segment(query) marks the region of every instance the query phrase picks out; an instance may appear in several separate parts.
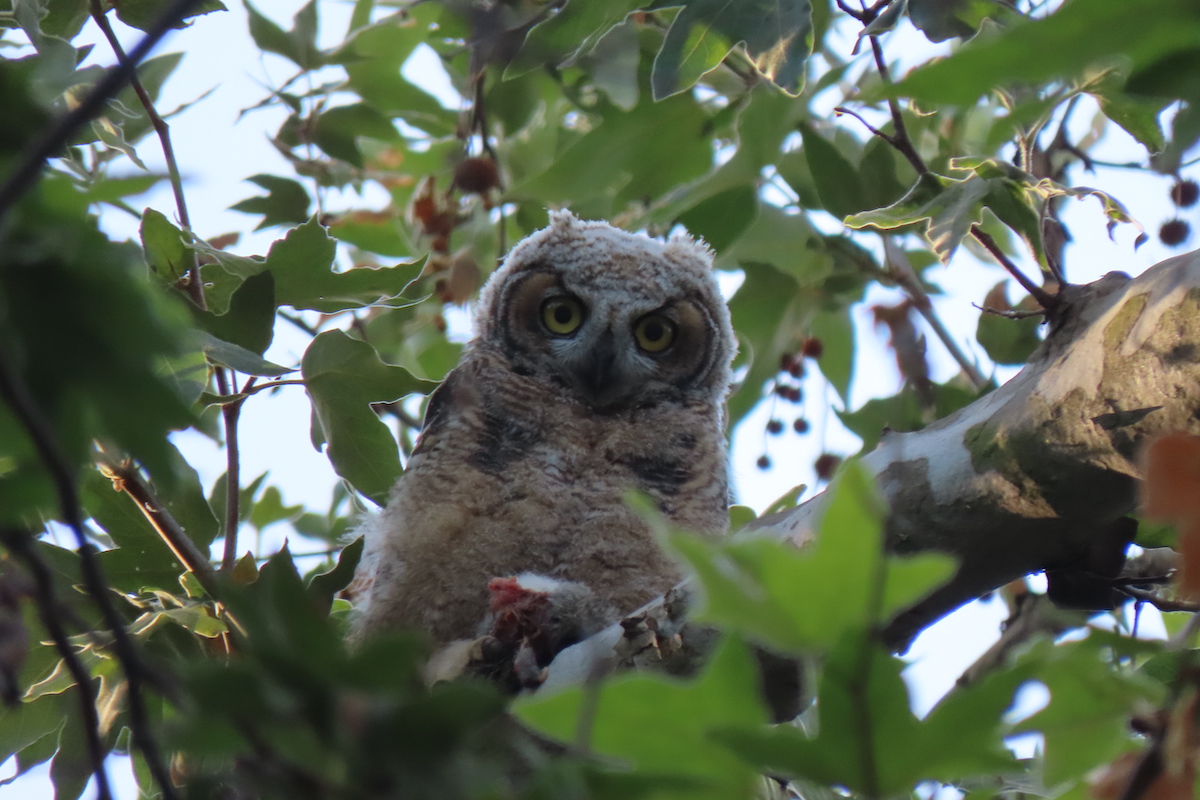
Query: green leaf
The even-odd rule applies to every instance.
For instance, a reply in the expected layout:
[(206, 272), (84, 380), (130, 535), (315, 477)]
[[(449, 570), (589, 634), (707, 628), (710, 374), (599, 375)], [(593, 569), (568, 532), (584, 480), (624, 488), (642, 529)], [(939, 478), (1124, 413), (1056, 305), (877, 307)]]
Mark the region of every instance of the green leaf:
[(290, 223), (300, 224), (308, 220), (311, 200), (306, 189), (296, 180), (261, 173), (246, 179), (269, 191), (267, 195), (250, 198), (230, 206), (230, 210), (251, 214), (262, 214), (263, 218), (254, 230), (258, 230), (275, 225)]
[[(50, 779), (55, 789), (55, 800), (77, 800), (82, 794), (89, 780), (92, 776), (87, 734), (80, 714), (74, 712), (66, 717), (58, 738), (58, 748), (51, 762), (50, 771)], [(112, 744), (101, 741), (102, 752), (107, 753)]]
[(327, 609), (331, 607), (338, 592), (350, 585), (362, 556), (364, 540), (361, 536), (343, 548), (334, 567), (326, 572), (316, 575), (308, 582), (307, 591), (320, 608)]
[[(543, 204), (571, 204), (576, 212), (583, 215), (607, 216), (631, 202), (656, 198), (684, 183), (705, 173), (713, 162), (711, 146), (705, 131), (708, 115), (690, 95), (678, 95), (656, 103), (645, 97), (632, 111), (624, 112), (614, 107), (607, 108), (601, 123), (580, 137), (543, 172), (516, 185), (506, 196), (511, 201), (533, 201)], [(672, 131), (672, 136), (647, 136), (647, 131)]]
[(910, 606), (948, 579), (954, 571), (954, 560), (944, 555), (927, 554), (905, 558), (884, 557), (881, 529), (883, 510), (871, 478), (862, 467), (853, 462), (842, 471), (829, 491), (833, 492), (815, 543), (802, 551), (786, 543), (763, 538), (712, 544), (685, 533), (671, 534), (670, 543), (697, 571), (706, 599), (696, 617), (755, 638), (788, 653), (831, 647), (848, 631), (866, 631)]
[(228, 310), (219, 315), (208, 311), (203, 312), (192, 308), (193, 315), (203, 329), (217, 339), (234, 344), (260, 357), (269, 347), (273, 339), (276, 306), (274, 298), (274, 278), (270, 272), (263, 272), (245, 279), (230, 298)]
[[(239, 490), (238, 519), (239, 523), (244, 523), (251, 515), (255, 500), (269, 473), (263, 472), (250, 482), (242, 485)], [(208, 503), (211, 509), (216, 513), (220, 520), (220, 535), (224, 535), (227, 501), (227, 473), (222, 473), (214, 484)]]
[(850, 163), (832, 143), (823, 137), (810, 125), (805, 124), (799, 128), (803, 137), (803, 151), (823, 207), (836, 217), (842, 218), (861, 211), (870, 207), (866, 201), (858, 170)]
[(1001, 36), (971, 42), (950, 56), (917, 69), (895, 87), (895, 94), (932, 102), (968, 106), (997, 86), (1018, 81), (1037, 85), (1054, 78), (1075, 76), (1102, 57), (1119, 55), (1138, 69), (1167, 54), (1195, 46), (1200, 39), (1200, 7), (1190, 0), (1145, 0), (1134, 5), (1123, 0), (1077, 0), (1063, 4), (1055, 13), (1041, 19), (1016, 23)]
[[(248, 646), (252, 651), (274, 661), (281, 660), (293, 662), (292, 680), (303, 675), (303, 688), (307, 689), (313, 680), (330, 681), (345, 667), (345, 651), (343, 643), (308, 593), (296, 569), (289, 551), (286, 546), (268, 560), (259, 572), (258, 580), (247, 586), (227, 586), (227, 603), (246, 630)], [(231, 693), (221, 702), (238, 704), (237, 693)], [(260, 704), (263, 700), (248, 698), (248, 709)], [(298, 687), (286, 685), (280, 689), (294, 692)], [(279, 676), (288, 679), (286, 673)]]
[(793, 338), (787, 330), (803, 316), (799, 288), (793, 277), (765, 264), (754, 263), (746, 266), (745, 279), (729, 303), (733, 324), (739, 336), (739, 358), (749, 359), (749, 369), (741, 385), (728, 400), (730, 423), (735, 425), (761, 400), (763, 384), (777, 373), (780, 355), (792, 347)]
[(193, 604), (182, 607), (164, 609), (147, 612), (128, 625), (131, 634), (143, 640), (165, 624), (175, 624), (197, 635), (207, 638), (215, 638), (227, 632), (228, 628), (225, 623), (210, 614), (205, 604)]
[(207, 500), (197, 472), (184, 458), (177, 448), (171, 443), (168, 461), (172, 474), (169, 480), (161, 480), (156, 475), (151, 476), (154, 490), (167, 509), (197, 546), (201, 552), (208, 552), (209, 546), (218, 534), (219, 524)]
[(278, 377), (294, 372), (295, 368), (287, 368), (265, 360), (256, 353), (233, 343), (223, 341), (204, 331), (196, 331), (195, 334), (205, 355), (212, 363), (230, 368), (248, 375), (267, 377)]
[(1170, 101), (1166, 99), (1138, 97), (1122, 90), (1114, 79), (1089, 86), (1089, 93), (1097, 100), (1104, 115), (1122, 128), (1141, 143), (1152, 156), (1161, 153), (1167, 144), (1160, 119), (1161, 113)]
[(1146, 548), (1169, 547), (1175, 547), (1177, 542), (1175, 526), (1171, 524), (1152, 522), (1138, 517), (1138, 527), (1134, 542), (1138, 546)]
[(914, 388), (907, 385), (891, 397), (871, 399), (854, 412), (835, 411), (842, 422), (848, 429), (863, 440), (862, 452), (868, 452), (876, 447), (885, 429), (900, 432), (918, 431), (935, 420), (943, 418), (976, 400), (979, 394), (968, 386), (947, 383), (931, 385), (934, 402), (931, 416)]
[(326, 452), (336, 472), (367, 497), (382, 506), (401, 471), (396, 442), (390, 430), (371, 409), (371, 403), (396, 401), (411, 393), (429, 393), (435, 385), (416, 378), (402, 368), (384, 364), (369, 344), (351, 338), (340, 330), (322, 332), (310, 344), (302, 360), (302, 373), (326, 442)]
[(855, 214), (846, 218), (843, 224), (855, 229), (875, 228), (892, 230), (919, 223), (925, 223), (925, 237), (944, 265), (949, 262), (963, 237), (967, 235), (971, 226), (982, 220), (981, 205), (990, 188), (987, 182), (974, 176), (966, 179), (954, 179), (927, 172), (920, 177), (916, 185), (902, 198), (886, 208)]
[(301, 504), (289, 506), (284, 506), (282, 500), (282, 494), (277, 486), (267, 486), (261, 497), (253, 506), (248, 518), (250, 523), (259, 531), (275, 523), (295, 520), (304, 510), (305, 506)]
[(641, 0), (615, 0), (601, 3), (573, 0), (555, 14), (549, 15), (530, 30), (516, 56), (506, 69), (504, 79), (509, 80), (546, 65), (558, 66), (592, 50), (608, 31), (644, 4)]
[(118, 178), (98, 177), (84, 185), (84, 196), (88, 202), (95, 203), (106, 202), (115, 204), (123, 198), (140, 195), (148, 191), (162, 180), (161, 176), (152, 175)]
[(1081, 777), (1091, 769), (1112, 759), (1129, 746), (1128, 721), (1129, 709), (1141, 701), (1153, 707), (1161, 703), (1162, 685), (1139, 674), (1115, 670), (1105, 656), (1108, 644), (1100, 632), (1093, 631), (1086, 640), (1055, 646), (1045, 641), (1027, 657), (1045, 659), (1036, 676), (1050, 692), (1050, 702), (1045, 708), (1017, 725), (1017, 731), (1040, 731), (1045, 738), (1045, 783), (1050, 786)]
[(639, 103), (640, 91), (638, 69), (641, 56), (641, 51), (637, 25), (627, 20), (611, 28), (599, 41), (591, 52), (579, 59), (580, 66), (589, 72), (597, 89), (605, 93), (613, 104), (626, 111), (632, 110)]
[(41, 206), (41, 193), (34, 191), (11, 216), (0, 243), (0, 337), (20, 356), (19, 373), (59, 438), (60, 447), (71, 464), (87, 461), (93, 439), (107, 439), (153, 469), (164, 468), (168, 454), (167, 432), (189, 426), (193, 420), (188, 408), (158, 371), (159, 363), (182, 352), (187, 319), (184, 307), (149, 278), (136, 245), (111, 243), (88, 218), (68, 216)]
[(162, 213), (147, 207), (143, 213), (140, 228), (140, 234), (147, 263), (154, 272), (164, 281), (173, 282), (186, 275), (191, 265), (191, 258), (188, 247), (184, 242), (182, 231), (171, 223)]
[(409, 237), (409, 232), (398, 214), (391, 210), (382, 212), (364, 211), (354, 211), (338, 216), (330, 221), (328, 231), (335, 238), (367, 252), (395, 258), (410, 257), (421, 248)]
[[(146, 31), (161, 18), (164, 12), (173, 9), (173, 5), (165, 0), (121, 0), (117, 3), (112, 3), (118, 17), (126, 25)], [(218, 11), (227, 11), (226, 6), (219, 0), (204, 0), (197, 5), (192, 6), (182, 20), (172, 27), (179, 29), (189, 27), (188, 19)]]
[(278, 304), (328, 313), (367, 306), (399, 297), (420, 272), (420, 264), (402, 264), (388, 268), (359, 267), (340, 272), (332, 271), (337, 244), (315, 218), (288, 232), (284, 239), (272, 243), (265, 264), (275, 278), (275, 299)]
[(304, 70), (316, 69), (324, 64), (324, 56), (316, 46), (318, 19), (316, 0), (311, 0), (294, 15), (292, 30), (286, 31), (261, 13), (248, 2), (245, 4), (248, 17), (250, 34), (260, 50), (275, 53), (288, 59)]
[(1041, 343), (1038, 331), (1043, 319), (1036, 316), (1019, 319), (1012, 319), (981, 311), (976, 333), (976, 338), (991, 360), (997, 364), (1010, 365), (1024, 364), (1032, 353)]
[(790, 489), (770, 504), (764, 510), (762, 516), (767, 516), (796, 506), (799, 498), (807, 488), (807, 484), (800, 484)]
[(350, 87), (367, 103), (385, 115), (402, 118), (406, 123), (436, 136), (445, 136), (453, 133), (457, 116), (455, 112), (445, 108), (428, 92), (404, 78), (400, 70), (418, 45), (422, 44), (431, 33), (439, 12), (437, 4), (417, 4), (357, 31), (343, 47), (345, 67)]
[(14, 706), (6, 706), (0, 710), (0, 760), (6, 761), (13, 755), (43, 738), (56, 733), (61, 727), (68, 712), (63, 704), (63, 696), (51, 693), (30, 701), (24, 701)]
[(908, 0), (908, 14), (915, 27), (921, 30), (931, 42), (941, 42), (954, 37), (970, 37), (977, 30), (979, 21), (990, 11), (996, 11), (995, 4), (986, 0)]
[(519, 719), (545, 735), (562, 742), (575, 742), (585, 704), (595, 701), (595, 714), (588, 732), (590, 746), (596, 753), (631, 764), (635, 774), (699, 778), (718, 797), (748, 797), (755, 773), (708, 737), (712, 731), (731, 726), (753, 726), (765, 723), (765, 714), (757, 695), (757, 668), (748, 647), (735, 639), (728, 639), (720, 645), (698, 678), (684, 682), (664, 675), (624, 673), (594, 686), (572, 688), (552, 696), (535, 695), (516, 699), (513, 710)]
[(716, 734), (717, 739), (763, 770), (819, 783), (839, 785), (866, 796), (894, 796), (911, 791), (916, 784), (927, 779), (947, 783), (1019, 768), (1003, 741), (1003, 716), (1029, 670), (1004, 672), (952, 695), (921, 721), (911, 713), (908, 693), (900, 674), (907, 665), (869, 637), (850, 633), (841, 639), (827, 660), (819, 682), (817, 694), (818, 734), (810, 739), (801, 729), (785, 726), (761, 731), (729, 730)]
[(717, 259), (717, 269), (748, 268), (750, 264), (769, 265), (794, 277), (799, 286), (809, 287), (817, 285), (829, 275), (833, 267), (833, 261), (826, 252), (816, 231), (804, 215), (789, 214), (775, 206), (762, 203), (749, 227), (728, 250)]
[(403, 139), (391, 121), (378, 110), (365, 103), (356, 103), (348, 105), (334, 107), (317, 116), (312, 135), (313, 142), (329, 155), (346, 161), (361, 169), (364, 165), (364, 159), (357, 141), (361, 136), (399, 145), (403, 143)]
[(758, 211), (757, 192), (751, 184), (743, 184), (718, 193), (693, 206), (680, 216), (678, 221), (694, 235), (700, 237), (717, 252), (724, 252), (742, 235), (753, 221)]
[(655, 99), (661, 99), (689, 89), (706, 73), (718, 66), (736, 45), (743, 44), (758, 72), (792, 95), (798, 94), (803, 86), (805, 63), (811, 51), (812, 16), (809, 0), (742, 0), (733, 4), (723, 0), (687, 0), (675, 18), (655, 59), (651, 80)]
[(80, 499), (86, 512), (111, 538), (118, 548), (101, 553), (101, 561), (106, 565), (105, 575), (111, 585), (122, 591), (137, 592), (148, 586), (170, 590), (178, 587), (178, 575), (185, 570), (170, 549), (131, 498), (115, 489), (112, 481), (93, 469), (84, 474), (80, 487)]

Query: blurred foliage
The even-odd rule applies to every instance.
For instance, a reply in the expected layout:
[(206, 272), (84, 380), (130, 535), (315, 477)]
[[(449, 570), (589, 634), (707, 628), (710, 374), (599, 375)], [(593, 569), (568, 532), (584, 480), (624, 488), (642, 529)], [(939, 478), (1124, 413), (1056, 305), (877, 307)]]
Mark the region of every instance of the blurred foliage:
[[(815, 545), (802, 553), (765, 539), (709, 544), (675, 531), (669, 539), (703, 586), (701, 618), (723, 634), (703, 672), (687, 680), (647, 673), (618, 675), (559, 694), (509, 701), (492, 686), (469, 681), (425, 686), (426, 642), (403, 632), (347, 650), (343, 599), (362, 546), (344, 544), (366, 504), (383, 502), (415, 441), (419, 405), (455, 363), (462, 346), (447, 339), (446, 306), (468, 302), (510, 245), (543, 225), (554, 205), (659, 236), (682, 224), (715, 248), (718, 270), (742, 275), (730, 303), (741, 346), (729, 424), (736, 427), (765, 396), (832, 387), (841, 420), (871, 449), (885, 430), (916, 431), (992, 389), (959, 377), (849, 406), (856, 345), (851, 311), (873, 284), (937, 291), (921, 271), (951, 259), (978, 223), (1034, 274), (1064, 267), (1044, 225), (1063, 198), (1097, 197), (1110, 225), (1132, 221), (1116, 197), (1070, 184), (1065, 169), (1095, 143), (1051, 136), (1084, 97), (1096, 131), (1117, 124), (1144, 146), (1151, 167), (1175, 175), (1200, 135), (1200, 7), (1192, 0), (1035, 2), (892, 0), (855, 19), (828, 0), (650, 2), (355, 2), (348, 30), (330, 37), (312, 0), (285, 23), (246, 3), (252, 41), (295, 71), (261, 101), (287, 117), (271, 140), (293, 171), (249, 175), (250, 195), (233, 206), (252, 228), (278, 232), (266, 255), (236, 253), (237, 237), (183, 229), (176, 208), (140, 209), (136, 198), (158, 182), (137, 157), (154, 128), (134, 89), (125, 87), (46, 165), (40, 182), (0, 218), (0, 356), (43, 416), (70, 472), (117, 609), (157, 679), (143, 694), (150, 723), (187, 798), (746, 797), (774, 786), (762, 774), (793, 778), (806, 797), (910, 795), (916, 785), (949, 784), (977, 796), (1085, 796), (1087, 772), (1137, 750), (1130, 722), (1164, 698), (1189, 655), (1100, 630), (1066, 643), (1036, 642), (982, 681), (953, 692), (921, 719), (912, 713), (901, 660), (880, 644), (880, 626), (951, 576), (948, 558), (884, 556), (879, 502), (856, 466), (844, 469)], [(0, 403), (0, 530), (33, 532), (76, 658), (91, 675), (100, 727), (90, 732), (79, 713), (81, 691), (37, 612), (28, 564), (13, 551), (0, 559), (0, 688), (19, 701), (0, 710), (0, 761), (15, 756), (17, 777), (48, 760), (58, 800), (78, 798), (89, 776), (88, 743), (131, 756), (142, 797), (162, 796), (130, 734), (129, 683), (83, 578), (79, 554), (62, 544), (64, 513), (43, 456), (13, 407)], [(104, 71), (84, 64), (87, 0), (0, 0), (0, 175), (9, 176), (52, 119), (76, 107)], [(269, 475), (206, 487), (167, 436), (190, 429), (226, 444), (218, 417), (288, 383), (303, 382), (312, 403), (311, 440), (343, 479), (328, 505), (287, 505)], [(284, 525), (322, 554), (302, 561), (288, 551), (241, 558), (212, 585), (201, 581), (114, 470), (134, 468), (151, 500), (203, 554), (222, 543), (236, 497), (238, 525)], [(796, 725), (769, 728), (758, 698), (751, 644), (805, 659), (814, 700)], [(960, 40), (947, 58), (930, 59), (893, 84), (879, 76), (862, 23), (887, 52), (887, 31), (912, 25), (932, 42)], [(981, 315), (977, 342), (995, 364), (1022, 364), (1038, 344), (1037, 320)], [(401, 70), (419, 49), (433, 51), (463, 102), (436, 97)], [(313, 336), (299, 364), (267, 360), (277, 324), (296, 325)], [(122, 23), (144, 29), (170, 5), (166, 0), (105, 3)], [(104, 208), (140, 217), (140, 242), (111, 242), (97, 222)], [(139, 65), (140, 80), (153, 101), (182, 58), (166, 53)], [(1021, 721), (1007, 711), (1029, 682), (1049, 689), (1049, 706)], [(330, 192), (371, 187), (383, 203), (330, 209)], [(1046, 745), (1031, 759), (1014, 758), (1005, 738), (1037, 731)], [(905, 278), (879, 244), (885, 236), (905, 254), (914, 274)], [(880, 129), (881, 137), (829, 110), (844, 104)], [(194, 263), (204, 283), (204, 308), (188, 289)], [(984, 304), (1011, 313), (1002, 284)], [(916, 160), (890, 144), (905, 137)], [(192, 13), (225, 10), (210, 0)], [(1173, 539), (1155, 528), (1147, 543)]]

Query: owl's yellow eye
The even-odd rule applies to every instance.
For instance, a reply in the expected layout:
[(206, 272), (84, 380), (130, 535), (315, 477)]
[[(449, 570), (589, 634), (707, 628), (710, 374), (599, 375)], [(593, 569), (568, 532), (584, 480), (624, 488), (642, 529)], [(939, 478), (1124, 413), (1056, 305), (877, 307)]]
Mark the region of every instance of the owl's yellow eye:
[(565, 336), (575, 333), (583, 322), (583, 307), (579, 301), (571, 297), (562, 296), (549, 299), (543, 303), (541, 312), (543, 326), (554, 335)]
[(637, 322), (635, 329), (635, 336), (638, 346), (645, 351), (651, 353), (658, 353), (663, 351), (673, 343), (676, 333), (675, 323), (663, 316), (655, 314), (649, 314)]

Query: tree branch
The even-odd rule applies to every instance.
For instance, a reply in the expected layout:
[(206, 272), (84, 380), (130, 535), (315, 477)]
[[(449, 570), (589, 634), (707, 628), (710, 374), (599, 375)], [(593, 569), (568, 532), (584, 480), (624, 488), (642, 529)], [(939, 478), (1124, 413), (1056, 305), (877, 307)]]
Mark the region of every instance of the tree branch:
[[(889, 549), (901, 553), (937, 550), (959, 558), (959, 569), (950, 582), (887, 624), (884, 643), (901, 648), (924, 628), (961, 604), (1047, 566), (1080, 562), (1095, 533), (1135, 510), (1139, 448), (1150, 438), (1172, 430), (1200, 434), (1200, 362), (1166, 357), (1182, 348), (1200, 348), (1200, 310), (1192, 292), (1200, 292), (1200, 252), (1163, 261), (1133, 280), (1114, 272), (1093, 284), (1064, 286), (1054, 326), (1018, 376), (951, 416), (915, 433), (886, 432), (876, 449), (861, 458), (890, 506), (884, 530)], [(562, 652), (550, 666), (546, 687), (582, 682), (595, 660), (606, 657), (620, 638), (620, 626), (614, 626)], [(830, 498), (823, 492), (798, 507), (756, 521), (747, 528), (802, 546), (810, 541)], [(1118, 411), (1155, 410), (1130, 416), (1126, 424), (1106, 427), (1094, 421)], [(663, 603), (657, 599), (641, 611), (650, 614)]]
[(1119, 586), (1118, 591), (1140, 602), (1146, 602), (1163, 612), (1177, 612), (1181, 611), (1195, 613), (1200, 611), (1200, 603), (1174, 600), (1162, 596), (1155, 592), (1144, 590), (1131, 586)]
[(89, 594), (100, 610), (106, 625), (112, 632), (115, 651), (127, 679), (130, 723), (134, 742), (141, 752), (165, 800), (175, 800), (177, 796), (150, 730), (143, 692), (151, 677), (110, 598), (109, 589), (92, 546), (87, 540), (83, 525), (84, 519), (73, 468), (61, 451), (55, 434), (17, 373), (10, 368), (4, 354), (0, 350), (0, 395), (10, 407), (18, 421), (28, 434), (55, 487), (63, 520), (72, 530), (76, 539), (84, 582)]
[[(910, 163), (918, 175), (924, 175), (929, 171), (927, 166), (911, 141), (898, 104), (894, 97), (889, 96), (887, 101), (892, 120), (895, 133), (890, 137), (885, 137)], [(877, 36), (873, 35), (869, 37), (875, 62), (881, 79), (886, 89), (890, 89), (893, 83)]]
[[(135, 68), (130, 71), (129, 82), (153, 126), (160, 141), (172, 188), (179, 220), (184, 230), (191, 234), (191, 225), (182, 186), (182, 181), (171, 142), (168, 125), (157, 112), (152, 100), (139, 78)], [(90, 0), (90, 13), (110, 44), (121, 65), (129, 65), (130, 61), (108, 21), (102, 0)], [(189, 259), (187, 291), (194, 303), (202, 310), (207, 310), (203, 281), (201, 277), (198, 256), (193, 248), (187, 248), (186, 252)]]
[(28, 531), (0, 528), (0, 539), (11, 553), (23, 561), (35, 583), (35, 598), (38, 614), (64, 664), (78, 687), (81, 714), (92, 774), (96, 781), (97, 799), (111, 800), (111, 791), (105, 767), (106, 751), (101, 740), (99, 718), (96, 706), (96, 695), (91, 676), (78, 657), (68, 638), (59, 615), (59, 604), (54, 591), (52, 576), (47, 566), (32, 546), (33, 536)]
[(982, 390), (988, 383), (973, 362), (969, 360), (934, 310), (928, 295), (923, 288), (904, 251), (896, 245), (890, 236), (881, 234), (887, 263), (891, 266), (890, 275), (913, 300), (915, 307), (924, 318), (951, 356), (959, 365), (963, 373), (976, 391)]
[(113, 481), (114, 489), (126, 493), (188, 571), (192, 572), (208, 594), (215, 599), (219, 597), (216, 572), (209, 561), (208, 556), (200, 550), (161, 501), (150, 489), (132, 464), (127, 461), (120, 464), (104, 463), (101, 468), (106, 477)]
[[(226, 474), (226, 497), (225, 536), (221, 572), (230, 573), (237, 563), (238, 531), (240, 525), (240, 459), (238, 439), (238, 423), (244, 397), (222, 405), (222, 409), (225, 431), (225, 441), (227, 469)], [(252, 375), (242, 389), (242, 394), (247, 394), (253, 386), (255, 379)], [(220, 379), (223, 373), (218, 369), (218, 383), (224, 383)], [(223, 394), (226, 386), (221, 386)]]
[(1048, 310), (1056, 307), (1059, 303), (1059, 296), (1052, 295), (1041, 287), (1036, 285), (1026, 276), (1016, 266), (1003, 252), (992, 237), (988, 234), (978, 225), (972, 225), (971, 234), (1021, 285), (1043, 308)]
[(92, 90), (88, 92), (74, 109), (50, 123), (44, 131), (31, 141), (12, 173), (0, 188), (0, 223), (4, 220), (9, 210), (36, 182), (46, 161), (60, 152), (70, 141), (79, 128), (98, 114), (105, 103), (119, 91), (136, 71), (136, 66), (179, 21), (186, 17), (203, 0), (174, 0), (130, 53), (127, 60), (108, 71)]

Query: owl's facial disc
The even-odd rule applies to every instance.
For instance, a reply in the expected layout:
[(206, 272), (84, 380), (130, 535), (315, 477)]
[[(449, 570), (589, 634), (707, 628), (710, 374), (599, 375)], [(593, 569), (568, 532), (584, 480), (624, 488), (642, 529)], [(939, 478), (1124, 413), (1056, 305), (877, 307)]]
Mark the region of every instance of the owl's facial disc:
[(699, 299), (683, 296), (656, 302), (655, 297), (624, 297), (619, 303), (604, 301), (610, 293), (599, 291), (588, 285), (567, 286), (556, 272), (535, 269), (512, 287), (503, 305), (506, 310), (504, 325), (513, 361), (533, 374), (546, 375), (570, 390), (580, 400), (597, 411), (610, 411), (677, 395), (708, 384), (711, 371), (718, 368), (713, 340), (716, 326)]

